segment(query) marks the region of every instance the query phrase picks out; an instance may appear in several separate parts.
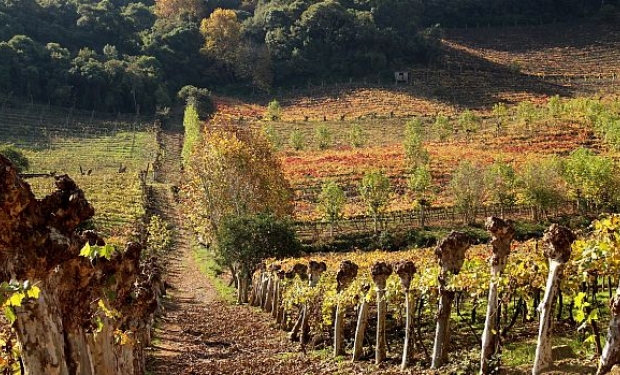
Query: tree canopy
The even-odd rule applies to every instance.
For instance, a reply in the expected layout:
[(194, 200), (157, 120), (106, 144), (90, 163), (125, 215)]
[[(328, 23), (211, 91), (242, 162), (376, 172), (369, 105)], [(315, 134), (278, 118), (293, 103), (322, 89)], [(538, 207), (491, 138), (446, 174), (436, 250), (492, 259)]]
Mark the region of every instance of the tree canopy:
[[(220, 0), (205, 2), (194, 0), (106, 0), (94, 2), (85, 0), (0, 0), (0, 96), (23, 98), (58, 105), (117, 112), (147, 113), (175, 104), (176, 92), (183, 86), (210, 87), (234, 84), (263, 89), (298, 81), (302, 78), (349, 78), (386, 73), (407, 64), (427, 64), (436, 53), (437, 25), (445, 26), (537, 24), (591, 15), (601, 10), (601, 3), (592, 1), (508, 0), (499, 1), (479, 0), (450, 1), (446, 0), (330, 0), (318, 1), (304, 0), (248, 1)], [(617, 6), (617, 1), (607, 1), (606, 8)]]

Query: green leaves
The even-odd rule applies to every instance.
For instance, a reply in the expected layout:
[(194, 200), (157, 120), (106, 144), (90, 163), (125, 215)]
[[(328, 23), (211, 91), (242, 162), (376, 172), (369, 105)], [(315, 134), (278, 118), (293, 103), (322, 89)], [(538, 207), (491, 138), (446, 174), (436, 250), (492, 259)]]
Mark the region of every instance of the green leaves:
[(0, 285), (0, 300), (2, 303), (4, 308), (4, 312), (7, 319), (11, 324), (16, 320), (16, 314), (14, 308), (22, 306), (24, 302), (30, 299), (38, 299), (40, 294), (40, 290), (36, 285), (32, 285), (28, 280), (22, 283), (15, 281), (11, 281), (10, 283), (4, 282)]
[(109, 260), (115, 255), (116, 251), (113, 245), (107, 244), (103, 246), (89, 245), (91, 244), (86, 243), (84, 247), (81, 250), (79, 255), (88, 258), (92, 261), (97, 258), (101, 257)]

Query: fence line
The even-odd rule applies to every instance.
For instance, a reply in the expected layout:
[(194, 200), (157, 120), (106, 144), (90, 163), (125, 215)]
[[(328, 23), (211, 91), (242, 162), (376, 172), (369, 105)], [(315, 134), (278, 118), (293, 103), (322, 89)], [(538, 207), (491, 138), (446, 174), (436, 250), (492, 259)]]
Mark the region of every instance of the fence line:
[[(379, 216), (378, 221), (380, 231), (401, 231), (414, 228), (420, 228), (420, 210), (408, 210), (407, 211), (389, 212)], [(456, 226), (464, 224), (466, 215), (453, 207), (434, 207), (425, 209), (425, 226), (439, 226), (443, 225)], [(531, 217), (534, 206), (522, 204), (502, 208), (499, 204), (491, 204), (478, 207), (474, 216), (477, 220), (490, 216), (502, 216), (516, 218)], [(296, 229), (300, 239), (316, 241), (322, 237), (328, 236), (331, 230), (331, 224), (321, 219), (309, 221), (299, 221), (295, 223)], [(367, 216), (357, 216), (338, 220), (334, 224), (334, 233), (344, 232), (349, 233), (366, 233), (374, 231), (374, 218)], [(572, 202), (567, 202), (553, 212), (548, 212), (545, 217), (555, 217), (568, 214), (575, 214), (578, 210)]]

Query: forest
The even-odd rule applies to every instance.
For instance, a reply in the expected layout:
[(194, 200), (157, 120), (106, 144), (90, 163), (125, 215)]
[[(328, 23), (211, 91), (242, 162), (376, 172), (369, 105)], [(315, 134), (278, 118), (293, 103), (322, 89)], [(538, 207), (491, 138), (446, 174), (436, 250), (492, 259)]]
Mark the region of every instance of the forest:
[(174, 107), (178, 99), (177, 92), (184, 86), (223, 90), (233, 89), (240, 93), (259, 92), (267, 93), (275, 87), (298, 85), (314, 80), (351, 80), (369, 76), (386, 75), (405, 66), (432, 66), (440, 57), (438, 47), (442, 28), (520, 25), (535, 25), (562, 21), (574, 22), (582, 18), (595, 17), (604, 21), (612, 21), (618, 1), (543, 1), (435, 0), (431, 1), (381, 0), (278, 0), (274, 1), (252, 0), (165, 0), (147, 1), (107, 0), (95, 2), (80, 0), (1, 0), (0, 5), (0, 98), (3, 103), (26, 101), (90, 110), (143, 114)]

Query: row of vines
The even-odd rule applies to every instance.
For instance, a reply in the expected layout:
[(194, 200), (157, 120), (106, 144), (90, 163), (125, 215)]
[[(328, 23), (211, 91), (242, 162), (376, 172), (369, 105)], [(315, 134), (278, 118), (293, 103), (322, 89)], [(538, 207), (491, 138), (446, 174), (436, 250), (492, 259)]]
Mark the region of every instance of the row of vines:
[[(249, 302), (272, 314), (279, 326), (304, 347), (332, 346), (334, 356), (351, 355), (355, 362), (369, 356), (369, 347), (374, 346), (375, 362), (380, 363), (386, 359), (388, 344), (391, 351), (402, 354), (402, 368), (408, 367), (415, 359), (418, 366), (429, 366), (436, 369), (450, 362), (449, 354), (474, 337), (481, 349), (479, 370), (483, 373), (497, 373), (502, 363), (502, 348), (519, 337), (511, 334), (521, 322), (524, 326), (534, 324), (537, 316), (540, 326), (533, 373), (537, 374), (553, 364), (551, 341), (554, 322), (569, 322), (573, 328), (588, 332), (586, 341), (594, 344), (599, 360), (598, 374), (607, 373), (618, 360), (618, 292), (613, 296), (612, 283), (616, 282), (620, 264), (620, 216), (615, 215), (603, 218), (593, 224), (591, 233), (579, 239), (568, 229), (553, 224), (545, 233), (542, 242), (513, 243), (514, 227), (513, 222), (491, 217), (486, 220), (486, 227), (492, 236), (491, 245), (471, 245), (468, 235), (453, 231), (434, 249), (414, 249), (406, 252), (342, 253), (265, 262), (253, 276)], [(604, 349), (600, 342), (599, 322), (611, 320), (607, 342)], [(602, 299), (612, 299), (611, 312), (605, 308)], [(484, 319), (476, 312), (486, 307), (487, 313)], [(458, 326), (458, 331), (451, 335), (450, 324)], [(481, 336), (476, 330), (483, 321), (484, 330)], [(374, 333), (375, 340), (369, 340), (369, 333)]]

